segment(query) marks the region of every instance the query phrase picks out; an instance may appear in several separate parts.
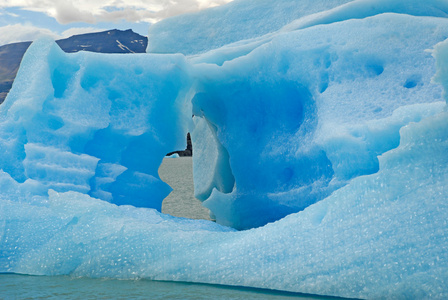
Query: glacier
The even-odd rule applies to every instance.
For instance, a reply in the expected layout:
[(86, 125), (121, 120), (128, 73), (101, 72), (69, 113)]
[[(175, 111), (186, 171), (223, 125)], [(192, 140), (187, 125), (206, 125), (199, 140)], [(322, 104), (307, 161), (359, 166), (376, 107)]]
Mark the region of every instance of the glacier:
[[(45, 39), (33, 43), (24, 57), (13, 88), (0, 109), (0, 271), (38, 275), (58, 275), (184, 281), (256, 287), (322, 295), (361, 298), (448, 298), (448, 204), (448, 113), (446, 107), (448, 84), (448, 9), (447, 1), (389, 1), (375, 0), (339, 1), (263, 1), (241, 0), (195, 14), (170, 18), (151, 27), (148, 51), (157, 53), (123, 55), (85, 53), (65, 54), (53, 41)], [(171, 189), (159, 179), (157, 170), (165, 154), (184, 147), (186, 132), (192, 132), (195, 194), (213, 213), (217, 222), (177, 218), (160, 213), (161, 202)], [(261, 13), (276, 2), (278, 6), (268, 15)], [(219, 40), (209, 36), (212, 28), (218, 30)]]

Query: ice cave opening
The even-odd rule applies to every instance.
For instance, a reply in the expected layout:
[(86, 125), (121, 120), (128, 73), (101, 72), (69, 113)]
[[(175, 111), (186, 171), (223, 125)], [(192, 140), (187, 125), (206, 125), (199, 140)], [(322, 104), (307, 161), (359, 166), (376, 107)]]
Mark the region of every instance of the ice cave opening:
[(198, 219), (211, 220), (210, 216), (210, 212), (207, 208), (203, 206), (201, 201), (196, 198), (194, 194), (193, 173), (193, 160), (192, 156), (179, 156), (177, 153), (164, 158), (158, 170), (161, 180), (168, 184), (173, 189), (169, 195), (163, 199), (161, 212), (170, 216), (192, 219)]

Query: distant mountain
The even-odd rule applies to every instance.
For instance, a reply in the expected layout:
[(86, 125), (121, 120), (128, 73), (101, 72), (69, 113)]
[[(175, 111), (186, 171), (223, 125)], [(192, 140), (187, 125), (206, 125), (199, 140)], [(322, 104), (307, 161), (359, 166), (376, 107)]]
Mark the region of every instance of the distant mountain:
[(85, 51), (105, 53), (145, 53), (148, 41), (147, 37), (141, 36), (130, 29), (125, 31), (115, 30), (111, 30), (103, 32), (75, 35), (66, 39), (56, 41), (61, 48), (63, 50), (68, 53), (81, 51)]
[(17, 73), (22, 58), (25, 52), (31, 43), (32, 42), (23, 42), (21, 43), (17, 43), (5, 45), (0, 47), (0, 105), (4, 100), (11, 87)]
[[(124, 31), (118, 30), (110, 30), (101, 32), (78, 35), (56, 41), (63, 51), (70, 53), (81, 51), (86, 51), (104, 53), (145, 53), (148, 42), (147, 37), (142, 36), (129, 29)], [(5, 45), (0, 47), (0, 104), (3, 102), (12, 85), (20, 65), (23, 56), (31, 42), (24, 42)]]

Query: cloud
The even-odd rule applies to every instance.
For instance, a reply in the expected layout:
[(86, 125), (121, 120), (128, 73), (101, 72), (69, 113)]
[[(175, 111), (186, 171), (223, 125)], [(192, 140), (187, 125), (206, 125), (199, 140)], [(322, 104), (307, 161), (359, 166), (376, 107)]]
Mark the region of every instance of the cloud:
[(18, 24), (10, 25), (0, 27), (0, 46), (6, 44), (20, 42), (29, 41), (33, 41), (38, 38), (44, 36), (49, 36), (54, 39), (60, 38), (59, 35), (47, 29), (40, 28), (28, 25)]
[(207, 8), (224, 4), (233, 0), (132, 0), (49, 0), (0, 0), (0, 8), (5, 7), (19, 7), (25, 10), (42, 12), (54, 18), (61, 24), (66, 24), (76, 22), (84, 22), (93, 24), (99, 22), (117, 22), (123, 20), (130, 22), (146, 22), (153, 23), (165, 18), (188, 12), (192, 12)]
[(97, 32), (107, 31), (109, 29), (105, 29), (90, 27), (75, 27), (71, 28), (62, 32), (62, 38), (65, 38), (70, 37), (74, 35), (78, 35), (83, 34)]

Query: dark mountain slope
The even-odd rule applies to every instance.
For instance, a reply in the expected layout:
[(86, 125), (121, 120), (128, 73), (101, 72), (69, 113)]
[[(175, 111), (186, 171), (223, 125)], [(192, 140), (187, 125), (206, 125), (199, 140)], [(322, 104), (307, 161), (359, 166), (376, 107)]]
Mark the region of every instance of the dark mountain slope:
[(0, 102), (1, 104), (4, 100), (11, 87), (20, 65), (21, 60), (24, 54), (31, 43), (32, 42), (24, 42), (22, 43), (17, 43), (5, 45), (0, 48)]
[(65, 52), (70, 52), (87, 51), (105, 53), (144, 53), (146, 50), (147, 42), (147, 38), (136, 33), (129, 29), (125, 31), (116, 30), (112, 30), (104, 32), (93, 33), (73, 36), (66, 39), (58, 40), (57, 43)]

